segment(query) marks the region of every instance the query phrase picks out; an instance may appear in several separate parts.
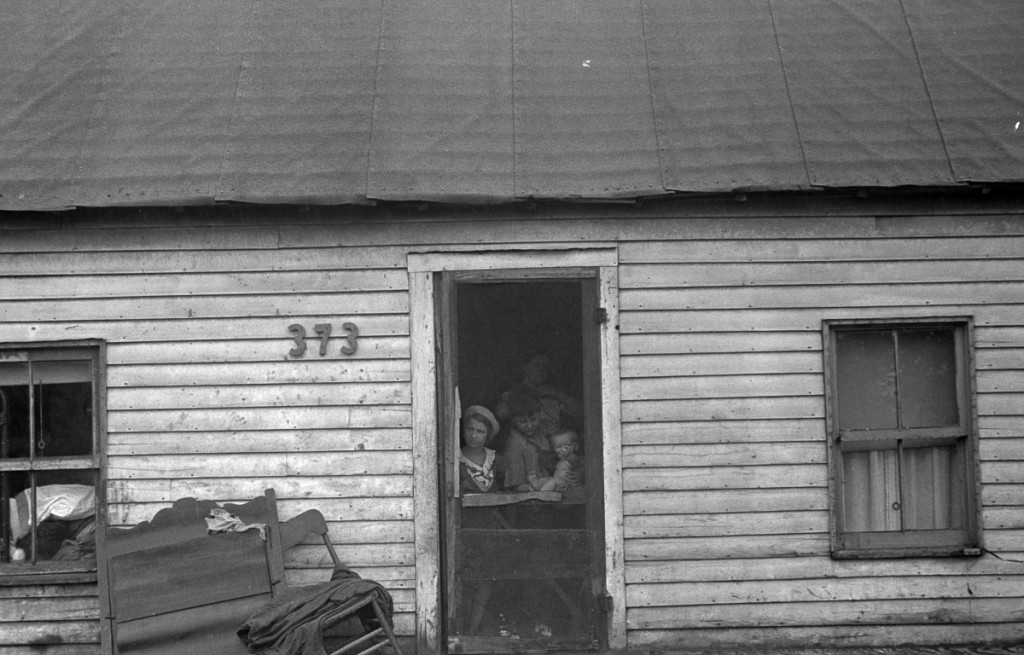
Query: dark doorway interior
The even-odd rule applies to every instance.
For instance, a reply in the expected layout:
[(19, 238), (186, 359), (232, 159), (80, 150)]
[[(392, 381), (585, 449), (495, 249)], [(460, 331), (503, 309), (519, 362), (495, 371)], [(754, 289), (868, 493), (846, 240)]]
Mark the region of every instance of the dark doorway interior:
[[(474, 404), (493, 410), (502, 422), (502, 431), (488, 445), (501, 454), (512, 420), (497, 410), (503, 394), (524, 381), (523, 365), (541, 353), (548, 359), (546, 384), (578, 401), (575, 413), (562, 413), (559, 426), (578, 432), (580, 454), (587, 477), (582, 487), (561, 490), (554, 498), (527, 490), (507, 488), (496, 493), (457, 493), (446, 502), (448, 543), (447, 607), (448, 649), (454, 653), (579, 651), (595, 649), (600, 641), (595, 596), (603, 578), (600, 555), (603, 551), (600, 440), (599, 420), (591, 418), (599, 402), (585, 396), (594, 394), (595, 328), (584, 320), (594, 301), (594, 278), (572, 274), (561, 279), (462, 277), (447, 287), (450, 298), (448, 358), (457, 392), (458, 412)], [(463, 441), (449, 441), (444, 450), (456, 459)], [(452, 475), (454, 460), (447, 458), (446, 475)]]
[(520, 382), (521, 367), (534, 353), (547, 352), (551, 361), (550, 381), (578, 399), (582, 396), (581, 294), (579, 281), (572, 280), (458, 285), (458, 323), (459, 345), (458, 361), (459, 383), (463, 405), (482, 405), (492, 409), (501, 394)]

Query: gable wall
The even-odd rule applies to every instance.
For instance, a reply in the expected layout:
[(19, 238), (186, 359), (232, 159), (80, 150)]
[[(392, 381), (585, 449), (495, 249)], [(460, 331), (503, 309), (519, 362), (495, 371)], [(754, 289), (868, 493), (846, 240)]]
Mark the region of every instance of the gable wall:
[[(1024, 223), (1014, 206), (918, 208), (916, 213), (783, 204), (766, 209), (733, 203), (685, 206), (678, 212), (618, 210), (599, 219), (573, 214), (537, 217), (419, 215), (363, 221), (281, 209), (238, 214), (85, 215), (46, 222), (8, 220), (0, 248), (3, 279), (0, 342), (98, 337), (108, 341), (109, 507), (113, 525), (143, 521), (181, 495), (244, 500), (274, 486), (283, 519), (313, 507), (326, 514), (340, 557), (363, 575), (383, 581), (395, 595), (398, 633), (411, 637), (415, 624), (409, 304), (406, 256), (411, 251), (618, 243), (619, 253), (627, 629), (630, 649), (680, 649), (713, 646), (921, 643), (1009, 640), (1024, 634), (1019, 611), (1023, 553), (1020, 515), (1024, 434)], [(985, 547), (1002, 557), (841, 562), (829, 559), (820, 322), (822, 318), (963, 315), (976, 316)], [(26, 621), (22, 609), (39, 600), (0, 600), (0, 646), (41, 638), (96, 643), (98, 609), (84, 608), (80, 590), (54, 588), (31, 593), (48, 599), (43, 623)], [(337, 335), (344, 320), (360, 327), (359, 352), (344, 358), (335, 339), (327, 356), (288, 357), (290, 324), (331, 323)], [(288, 552), (289, 582), (309, 583), (326, 579), (327, 555), (311, 543)]]

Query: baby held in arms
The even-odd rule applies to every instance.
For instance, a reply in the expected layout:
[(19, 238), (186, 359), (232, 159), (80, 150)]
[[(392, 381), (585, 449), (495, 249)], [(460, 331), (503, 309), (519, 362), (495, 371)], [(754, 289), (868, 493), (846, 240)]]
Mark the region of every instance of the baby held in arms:
[(558, 462), (551, 477), (540, 481), (540, 490), (547, 491), (564, 491), (582, 486), (584, 481), (582, 459), (578, 452), (578, 436), (576, 432), (571, 430), (562, 430), (551, 435), (550, 440), (552, 448), (558, 456)]

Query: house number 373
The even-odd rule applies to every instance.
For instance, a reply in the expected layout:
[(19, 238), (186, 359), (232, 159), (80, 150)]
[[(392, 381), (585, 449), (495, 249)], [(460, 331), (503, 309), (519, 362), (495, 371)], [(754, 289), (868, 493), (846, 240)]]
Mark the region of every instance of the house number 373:
[[(299, 358), (305, 355), (307, 348), (306, 341), (307, 335), (305, 327), (299, 324), (292, 324), (287, 328), (292, 335), (295, 346), (289, 350), (289, 356)], [(343, 336), (344, 344), (341, 348), (341, 352), (346, 355), (352, 355), (357, 351), (359, 330), (355, 324), (350, 322), (344, 322), (341, 327), (345, 334)], [(314, 324), (313, 329), (319, 340), (319, 355), (323, 358), (327, 353), (328, 341), (332, 331), (332, 324)]]

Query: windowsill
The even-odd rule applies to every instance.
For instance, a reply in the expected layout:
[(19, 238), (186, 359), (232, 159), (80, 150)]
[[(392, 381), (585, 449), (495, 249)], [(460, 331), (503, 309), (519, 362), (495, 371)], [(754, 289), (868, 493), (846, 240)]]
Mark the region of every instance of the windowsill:
[(460, 500), (463, 507), (485, 507), (506, 505), (530, 501), (540, 501), (558, 503), (563, 501), (562, 493), (554, 491), (527, 491), (522, 492), (482, 493), (465, 493)]
[(945, 548), (923, 547), (916, 548), (894, 549), (846, 550), (836, 550), (831, 553), (832, 559), (876, 559), (919, 558), (927, 557), (931, 558), (946, 557), (976, 557), (982, 555), (981, 549), (960, 546)]
[(61, 562), (55, 562), (43, 563), (35, 565), (11, 564), (0, 565), (0, 587), (9, 586), (22, 586), (42, 584), (85, 584), (98, 582), (98, 576), (95, 561), (91, 561), (86, 565), (76, 566)]

